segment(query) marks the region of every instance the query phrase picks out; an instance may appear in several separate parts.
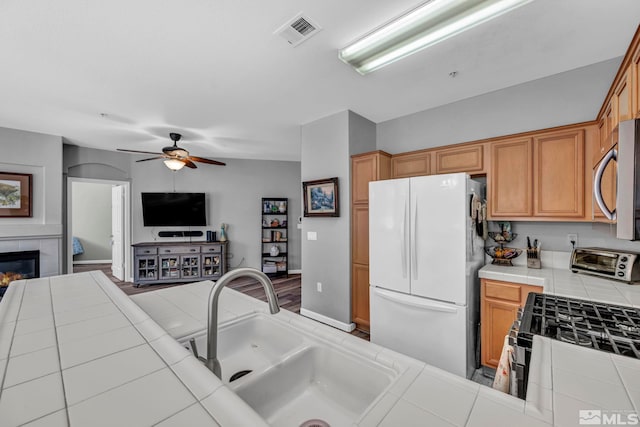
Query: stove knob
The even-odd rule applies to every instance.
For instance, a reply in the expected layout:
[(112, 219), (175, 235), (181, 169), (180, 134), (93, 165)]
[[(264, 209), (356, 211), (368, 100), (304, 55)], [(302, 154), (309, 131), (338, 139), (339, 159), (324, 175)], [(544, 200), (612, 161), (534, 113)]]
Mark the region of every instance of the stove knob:
[(626, 274), (624, 272), (620, 271), (619, 273), (618, 271), (618, 276), (622, 277)]
[(619, 264), (619, 269), (625, 269), (626, 267), (626, 265), (624, 264)]
[(628, 258), (623, 256), (620, 260), (620, 262), (624, 262), (623, 263), (628, 261)]

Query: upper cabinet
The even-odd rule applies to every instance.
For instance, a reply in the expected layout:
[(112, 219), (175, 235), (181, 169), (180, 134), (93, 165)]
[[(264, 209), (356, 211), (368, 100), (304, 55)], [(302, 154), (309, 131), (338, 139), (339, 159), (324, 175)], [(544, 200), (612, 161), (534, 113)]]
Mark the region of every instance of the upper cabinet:
[(631, 119), (633, 118), (632, 93), (632, 66), (630, 65), (623, 74), (613, 94), (613, 104), (615, 105), (616, 119), (614, 123), (614, 128), (619, 122)]
[(433, 152), (435, 163), (435, 173), (440, 174), (466, 172), (472, 175), (477, 174), (486, 173), (484, 159), (484, 152), (486, 144), (480, 143), (446, 149), (440, 149)]
[(382, 179), (388, 179), (390, 175), (391, 161), (391, 155), (381, 151), (376, 151), (352, 156), (352, 204), (364, 203), (368, 203), (368, 185), (370, 181), (374, 181)]
[(632, 83), (631, 87), (632, 101), (632, 106), (633, 116), (636, 118), (640, 118), (640, 44), (639, 44), (632, 58), (631, 69), (631, 75)]
[(427, 175), (431, 174), (431, 153), (426, 151), (420, 151), (416, 152), (412, 152), (394, 155), (391, 161), (392, 178), (401, 178)]
[(526, 137), (490, 143), (491, 167), (487, 179), (487, 199), (489, 203), (489, 217), (500, 218), (531, 216), (532, 212), (532, 138)]
[(590, 181), (591, 167), (586, 168), (586, 155), (591, 160), (591, 152), (594, 148), (587, 149), (587, 135), (591, 147), (598, 149), (598, 126), (594, 123), (561, 128), (557, 130), (530, 133), (515, 137), (502, 139), (491, 142), (489, 146), (490, 160), (490, 168), (487, 174), (487, 196), (490, 219), (527, 219), (573, 221), (591, 220), (591, 185)]
[(569, 131), (537, 136), (533, 137), (533, 214), (537, 217), (560, 217), (583, 219), (585, 212), (585, 137), (583, 128)]

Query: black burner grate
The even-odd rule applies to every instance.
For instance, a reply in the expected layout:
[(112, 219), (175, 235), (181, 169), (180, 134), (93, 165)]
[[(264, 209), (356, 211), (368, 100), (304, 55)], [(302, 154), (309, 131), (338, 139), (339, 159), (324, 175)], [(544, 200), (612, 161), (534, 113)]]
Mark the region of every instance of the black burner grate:
[(530, 348), (533, 335), (539, 335), (587, 347), (640, 359), (640, 310), (636, 308), (576, 299), (554, 295), (530, 293), (525, 307), (518, 337), (518, 344)]

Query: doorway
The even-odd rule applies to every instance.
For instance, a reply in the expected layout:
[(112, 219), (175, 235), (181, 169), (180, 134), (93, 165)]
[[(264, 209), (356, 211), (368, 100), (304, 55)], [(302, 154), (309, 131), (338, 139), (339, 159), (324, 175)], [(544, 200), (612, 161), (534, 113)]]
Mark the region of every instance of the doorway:
[(71, 273), (74, 269), (74, 264), (110, 264), (113, 276), (123, 281), (132, 279), (131, 256), (129, 249), (131, 240), (131, 232), (130, 221), (131, 216), (130, 199), (130, 183), (126, 181), (105, 180), (69, 177), (67, 183), (67, 272)]

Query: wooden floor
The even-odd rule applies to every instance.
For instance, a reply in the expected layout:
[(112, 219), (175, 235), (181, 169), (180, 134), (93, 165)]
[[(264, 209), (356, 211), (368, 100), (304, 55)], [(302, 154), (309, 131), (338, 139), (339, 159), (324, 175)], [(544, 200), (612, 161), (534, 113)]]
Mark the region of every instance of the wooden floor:
[[(277, 295), (280, 307), (289, 311), (300, 314), (301, 300), (301, 274), (291, 274), (287, 277), (273, 278), (272, 282)], [(111, 275), (111, 264), (85, 264), (83, 265), (74, 265), (74, 273), (87, 271), (100, 270), (104, 272), (126, 295), (133, 295), (165, 288), (184, 285), (182, 283), (176, 284), (170, 284), (152, 285), (144, 287), (135, 287), (134, 283), (121, 281)], [(249, 278), (238, 278), (229, 283), (228, 287), (248, 295), (266, 302), (266, 296), (261, 284), (256, 280)], [(357, 329), (350, 333), (363, 339), (369, 340), (369, 333)]]

